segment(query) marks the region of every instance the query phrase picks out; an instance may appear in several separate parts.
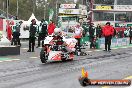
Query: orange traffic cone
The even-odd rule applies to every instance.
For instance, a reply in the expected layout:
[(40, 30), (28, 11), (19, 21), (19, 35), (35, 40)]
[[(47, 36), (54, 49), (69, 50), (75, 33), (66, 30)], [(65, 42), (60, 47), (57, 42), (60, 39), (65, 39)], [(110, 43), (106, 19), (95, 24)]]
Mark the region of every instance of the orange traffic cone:
[(82, 77), (84, 77), (88, 78), (88, 72), (85, 72), (84, 67), (82, 69)]

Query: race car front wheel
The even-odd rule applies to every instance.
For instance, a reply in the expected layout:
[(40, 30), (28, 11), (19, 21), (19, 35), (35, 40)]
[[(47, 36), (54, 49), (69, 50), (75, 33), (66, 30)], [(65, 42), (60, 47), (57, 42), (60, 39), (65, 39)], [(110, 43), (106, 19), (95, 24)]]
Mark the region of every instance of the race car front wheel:
[(46, 63), (47, 61), (46, 55), (43, 48), (40, 53), (40, 58), (42, 63)]
[(61, 55), (61, 59), (64, 63), (65, 62), (67, 58), (63, 52)]

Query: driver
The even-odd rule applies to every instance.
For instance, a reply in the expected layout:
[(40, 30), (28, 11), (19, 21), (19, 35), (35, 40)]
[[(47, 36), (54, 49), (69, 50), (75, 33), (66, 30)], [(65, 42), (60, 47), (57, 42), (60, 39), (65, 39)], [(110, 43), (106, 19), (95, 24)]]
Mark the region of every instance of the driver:
[(63, 45), (64, 41), (63, 42), (62, 32), (60, 28), (55, 28), (53, 36), (53, 40), (55, 45)]
[(59, 28), (55, 28), (53, 36), (53, 41), (55, 46), (54, 49), (57, 50), (58, 50), (59, 46), (61, 45), (65, 45), (65, 41), (64, 43), (62, 35), (62, 30)]

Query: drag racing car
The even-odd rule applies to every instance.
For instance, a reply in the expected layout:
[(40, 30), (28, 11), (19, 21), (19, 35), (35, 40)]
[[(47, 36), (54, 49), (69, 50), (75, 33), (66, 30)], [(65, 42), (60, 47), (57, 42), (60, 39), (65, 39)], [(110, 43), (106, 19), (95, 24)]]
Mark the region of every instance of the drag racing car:
[[(60, 61), (73, 60), (74, 58), (75, 47), (77, 42), (78, 41), (74, 38), (66, 36), (60, 37), (60, 34), (59, 35), (55, 36), (57, 35), (54, 36), (54, 35), (47, 36), (44, 41), (44, 44), (41, 50), (40, 54), (40, 58), (42, 63), (46, 63), (48, 61)], [(60, 33), (59, 31), (61, 30), (58, 28), (57, 28), (53, 31), (56, 33)], [(58, 42), (60, 43), (55, 43)], [(59, 37), (61, 38), (58, 38)]]

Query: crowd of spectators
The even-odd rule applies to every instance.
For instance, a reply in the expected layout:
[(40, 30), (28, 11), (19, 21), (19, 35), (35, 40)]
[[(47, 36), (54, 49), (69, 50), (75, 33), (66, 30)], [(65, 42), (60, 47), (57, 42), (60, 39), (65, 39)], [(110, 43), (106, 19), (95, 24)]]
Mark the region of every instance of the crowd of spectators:
[[(95, 27), (93, 23), (91, 23), (88, 28), (88, 29), (87, 33), (89, 37), (89, 41), (91, 42), (90, 47), (91, 48), (93, 48), (94, 44), (96, 41), (96, 39), (101, 38), (103, 38), (104, 37), (103, 32), (104, 31), (102, 31), (104, 26), (103, 26), (99, 24), (96, 26)], [(112, 24), (111, 26), (113, 27), (114, 31), (113, 35), (112, 36), (112, 37), (117, 38), (123, 38), (127, 37), (130, 38), (130, 44), (132, 44), (131, 39), (132, 41), (132, 27), (114, 27)]]
[[(132, 27), (113, 27), (114, 29), (114, 33), (113, 37), (120, 38), (128, 37), (132, 36), (132, 32), (131, 34)], [(96, 26), (95, 27), (93, 23), (89, 25), (89, 36), (92, 36), (100, 38), (103, 37), (102, 32), (102, 28), (104, 27), (99, 24)], [(112, 24), (112, 26), (113, 26), (113, 25)]]

